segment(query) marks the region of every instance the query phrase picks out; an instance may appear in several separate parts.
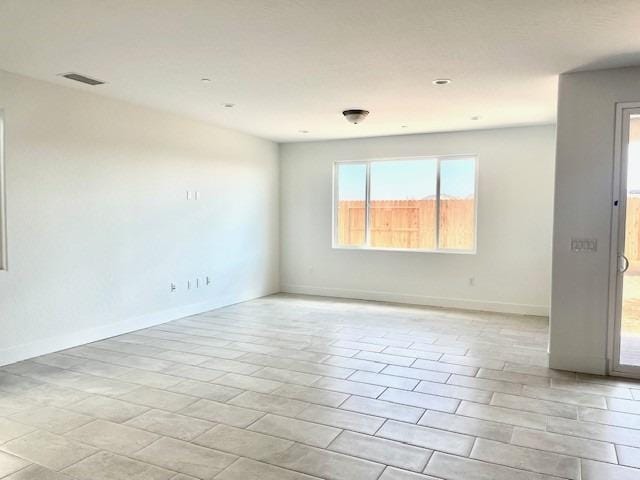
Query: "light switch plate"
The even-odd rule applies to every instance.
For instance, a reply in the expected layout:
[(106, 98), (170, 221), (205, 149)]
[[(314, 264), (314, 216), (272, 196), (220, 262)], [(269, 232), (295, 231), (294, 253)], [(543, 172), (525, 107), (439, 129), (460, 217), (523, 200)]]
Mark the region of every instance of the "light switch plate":
[(597, 252), (597, 239), (591, 238), (571, 238), (571, 251), (576, 252)]

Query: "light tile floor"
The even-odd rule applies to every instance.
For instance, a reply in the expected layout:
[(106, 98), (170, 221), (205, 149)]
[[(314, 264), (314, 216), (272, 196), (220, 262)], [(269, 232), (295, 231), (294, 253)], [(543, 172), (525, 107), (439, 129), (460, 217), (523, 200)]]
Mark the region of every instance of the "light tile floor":
[(576, 480), (640, 479), (640, 382), (548, 370), (546, 352), (548, 325), (546, 318), (458, 311), (295, 296), (278, 295), (255, 300), (0, 368), (0, 478), (12, 480), (188, 480), (194, 478), (224, 480), (298, 480), (320, 478), (336, 480), (537, 480), (562, 478)]

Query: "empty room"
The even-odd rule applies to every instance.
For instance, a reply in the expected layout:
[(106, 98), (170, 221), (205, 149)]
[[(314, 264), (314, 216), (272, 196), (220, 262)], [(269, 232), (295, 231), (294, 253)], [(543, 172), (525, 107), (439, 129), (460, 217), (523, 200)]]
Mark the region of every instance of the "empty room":
[(640, 2), (629, 0), (1, 0), (0, 5), (0, 480), (640, 480)]

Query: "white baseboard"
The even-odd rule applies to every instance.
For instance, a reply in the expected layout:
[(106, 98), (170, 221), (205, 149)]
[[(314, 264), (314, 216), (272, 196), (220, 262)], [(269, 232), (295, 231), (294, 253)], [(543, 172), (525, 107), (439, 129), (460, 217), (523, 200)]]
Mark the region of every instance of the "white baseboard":
[(301, 294), (320, 296), (379, 301), (398, 303), (473, 310), (528, 315), (549, 316), (549, 306), (543, 305), (532, 305), (501, 302), (427, 296), (387, 292), (332, 288), (303, 285), (296, 285), (286, 284), (281, 286), (281, 291), (286, 293)]
[(554, 369), (598, 375), (608, 375), (608, 362), (606, 358), (597, 356), (583, 355), (577, 355), (579, 356), (562, 354), (560, 355), (551, 353), (549, 359), (549, 366)]
[(102, 326), (42, 339), (8, 348), (0, 351), (0, 366), (6, 365), (42, 355), (97, 341), (164, 323), (181, 318), (206, 312), (211, 310), (260, 297), (271, 293), (265, 293), (243, 298), (228, 298), (177, 307), (172, 309), (151, 313)]

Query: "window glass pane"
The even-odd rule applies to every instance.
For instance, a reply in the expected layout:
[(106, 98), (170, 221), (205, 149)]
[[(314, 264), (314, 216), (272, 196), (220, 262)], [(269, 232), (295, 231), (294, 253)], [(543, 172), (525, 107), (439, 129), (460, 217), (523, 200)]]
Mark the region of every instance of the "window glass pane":
[(435, 249), (435, 204), (437, 165), (435, 158), (422, 160), (380, 161), (371, 163), (370, 192), (370, 241), (372, 247), (392, 248)]
[(439, 248), (444, 249), (467, 250), (473, 250), (475, 243), (475, 158), (459, 158), (457, 159), (442, 159), (440, 166), (440, 199), (439, 220), (440, 224), (439, 241)]
[(356, 246), (363, 245), (365, 241), (365, 210), (366, 188), (366, 174), (367, 168), (365, 164), (338, 164), (338, 192), (337, 221), (337, 243), (341, 246)]

